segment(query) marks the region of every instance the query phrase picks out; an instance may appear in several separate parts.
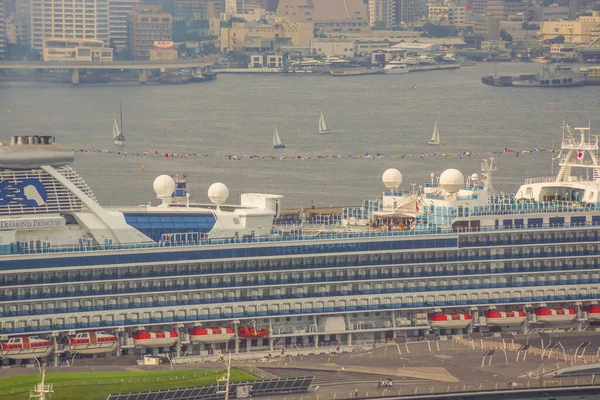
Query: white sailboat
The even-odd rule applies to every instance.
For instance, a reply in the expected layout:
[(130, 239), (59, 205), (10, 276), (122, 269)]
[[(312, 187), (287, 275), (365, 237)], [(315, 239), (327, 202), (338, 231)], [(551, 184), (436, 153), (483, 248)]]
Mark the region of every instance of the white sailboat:
[(432, 136), (430, 140), (428, 142), (429, 145), (439, 145), (440, 143), (440, 135), (437, 121), (436, 120)]
[(319, 122), (319, 133), (322, 134), (327, 134), (330, 132), (326, 124), (322, 111), (321, 112)]
[(125, 137), (123, 133), (123, 119), (121, 103), (120, 104), (120, 127), (117, 122), (116, 117), (113, 121), (113, 144), (117, 145), (122, 146), (125, 144)]
[(275, 126), (275, 128), (273, 136), (273, 146), (275, 149), (284, 148), (285, 148), (285, 146), (281, 140), (281, 139), (278, 133), (277, 126)]

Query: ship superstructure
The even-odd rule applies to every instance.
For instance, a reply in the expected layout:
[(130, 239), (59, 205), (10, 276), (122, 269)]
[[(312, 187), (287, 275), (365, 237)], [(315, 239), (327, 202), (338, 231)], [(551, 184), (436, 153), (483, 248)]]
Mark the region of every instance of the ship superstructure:
[(16, 137), (0, 147), (0, 334), (3, 340), (2, 363), (54, 348), (50, 356), (57, 360), (58, 353), (93, 354), (100, 352), (129, 353), (138, 348), (171, 347), (177, 355), (226, 347), (236, 351), (271, 349), (286, 344), (304, 345), (365, 343), (428, 333), (457, 334), (471, 331), (518, 330), (548, 326), (580, 329), (600, 319), (600, 309), (596, 304), (600, 296), (600, 237), (598, 140), (587, 128), (572, 128), (565, 124), (558, 177), (528, 179), (515, 195), (498, 194), (491, 188), (495, 161), (484, 160), (481, 172), (465, 176), (455, 168), (431, 176), (428, 183), (402, 192), (402, 173), (392, 168), (383, 174), (384, 196), (344, 210), (340, 225), (300, 225), (281, 229), (272, 222), (281, 213), (281, 195), (250, 193), (240, 195), (240, 204), (225, 204), (230, 191), (222, 182), (210, 185), (208, 205), (193, 201), (184, 176), (159, 176), (152, 185), (160, 204), (131, 207), (102, 208), (83, 179), (70, 167), (74, 152), (55, 144), (53, 138), (44, 136)]

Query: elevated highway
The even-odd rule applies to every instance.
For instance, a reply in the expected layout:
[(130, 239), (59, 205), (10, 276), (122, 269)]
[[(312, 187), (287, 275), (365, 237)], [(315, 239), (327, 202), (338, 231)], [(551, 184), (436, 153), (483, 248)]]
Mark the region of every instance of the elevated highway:
[(214, 65), (213, 61), (209, 59), (197, 59), (193, 60), (157, 61), (127, 61), (105, 62), (35, 62), (13, 61), (0, 61), (0, 71), (3, 70), (27, 69), (31, 70), (38, 69), (66, 69), (71, 70), (73, 84), (79, 84), (79, 73), (81, 69), (98, 70), (109, 70), (113, 69), (124, 70), (139, 70), (140, 83), (147, 83), (147, 71), (157, 69), (163, 70), (174, 68), (190, 68), (195, 75), (198, 69), (202, 69)]

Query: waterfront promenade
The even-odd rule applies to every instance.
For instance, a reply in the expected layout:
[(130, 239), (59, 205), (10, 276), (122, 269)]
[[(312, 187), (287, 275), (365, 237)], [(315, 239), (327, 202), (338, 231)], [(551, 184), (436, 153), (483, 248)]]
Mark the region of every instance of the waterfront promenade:
[(13, 61), (0, 61), (0, 71), (7, 70), (30, 70), (43, 69), (47, 70), (62, 69), (71, 70), (71, 83), (75, 85), (79, 84), (79, 76), (80, 70), (138, 70), (140, 83), (146, 83), (148, 78), (147, 73), (150, 70), (159, 70), (189, 68), (195, 76), (198, 69), (202, 69), (214, 65), (214, 60), (207, 58), (203, 59), (184, 60), (168, 61), (126, 61), (104, 62), (35, 62)]

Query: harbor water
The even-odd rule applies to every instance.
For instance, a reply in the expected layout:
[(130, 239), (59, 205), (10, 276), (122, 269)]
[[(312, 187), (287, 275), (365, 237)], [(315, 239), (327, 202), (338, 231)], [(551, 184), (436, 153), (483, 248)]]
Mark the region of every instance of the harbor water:
[[(411, 182), (418, 186), (428, 182), (430, 173), (438, 174), (448, 168), (458, 168), (466, 175), (478, 171), (486, 152), (560, 147), (563, 120), (577, 126), (591, 123), (593, 132), (600, 132), (600, 116), (597, 111), (598, 87), (550, 89), (524, 88), (494, 88), (481, 83), (481, 76), (494, 74), (494, 63), (482, 63), (474, 67), (411, 74), (358, 76), (340, 80), (327, 76), (221, 75), (213, 82), (183, 85), (67, 85), (0, 82), (0, 127), (4, 141), (12, 135), (54, 135), (59, 143), (78, 149), (94, 148), (124, 150), (112, 145), (112, 120), (119, 115), (119, 100), (123, 105), (124, 132), (127, 139), (124, 151), (208, 154), (186, 158), (122, 156), (104, 153), (78, 153), (74, 166), (90, 185), (103, 205), (138, 205), (153, 200), (152, 181), (159, 174), (190, 173), (188, 181), (196, 201), (206, 201), (206, 191), (212, 182), (222, 182), (229, 186), (231, 203), (235, 201), (236, 194), (246, 192), (266, 192), (284, 195), (284, 207), (341, 205), (354, 205), (378, 195), (382, 191), (381, 174), (387, 168), (396, 167), (404, 174), (402, 188), (411, 190)], [(551, 153), (522, 153), (517, 157), (516, 152), (496, 155), (495, 189), (513, 193), (525, 177), (551, 175)], [(514, 75), (538, 72), (540, 65), (519, 63), (497, 64), (498, 74)], [(387, 157), (354, 159), (345, 158), (300, 160), (297, 156), (356, 155), (383, 153)], [(436, 120), (445, 145), (427, 146)], [(234, 160), (216, 155), (224, 155), (274, 155), (277, 159), (263, 158)], [(286, 149), (272, 149), (272, 135), (276, 124)], [(318, 121), (321, 110), (332, 133), (325, 135), (318, 134)], [(461, 158), (454, 155), (465, 152), (477, 153)], [(414, 153), (415, 157), (389, 157)], [(279, 160), (283, 155), (294, 159)]]

